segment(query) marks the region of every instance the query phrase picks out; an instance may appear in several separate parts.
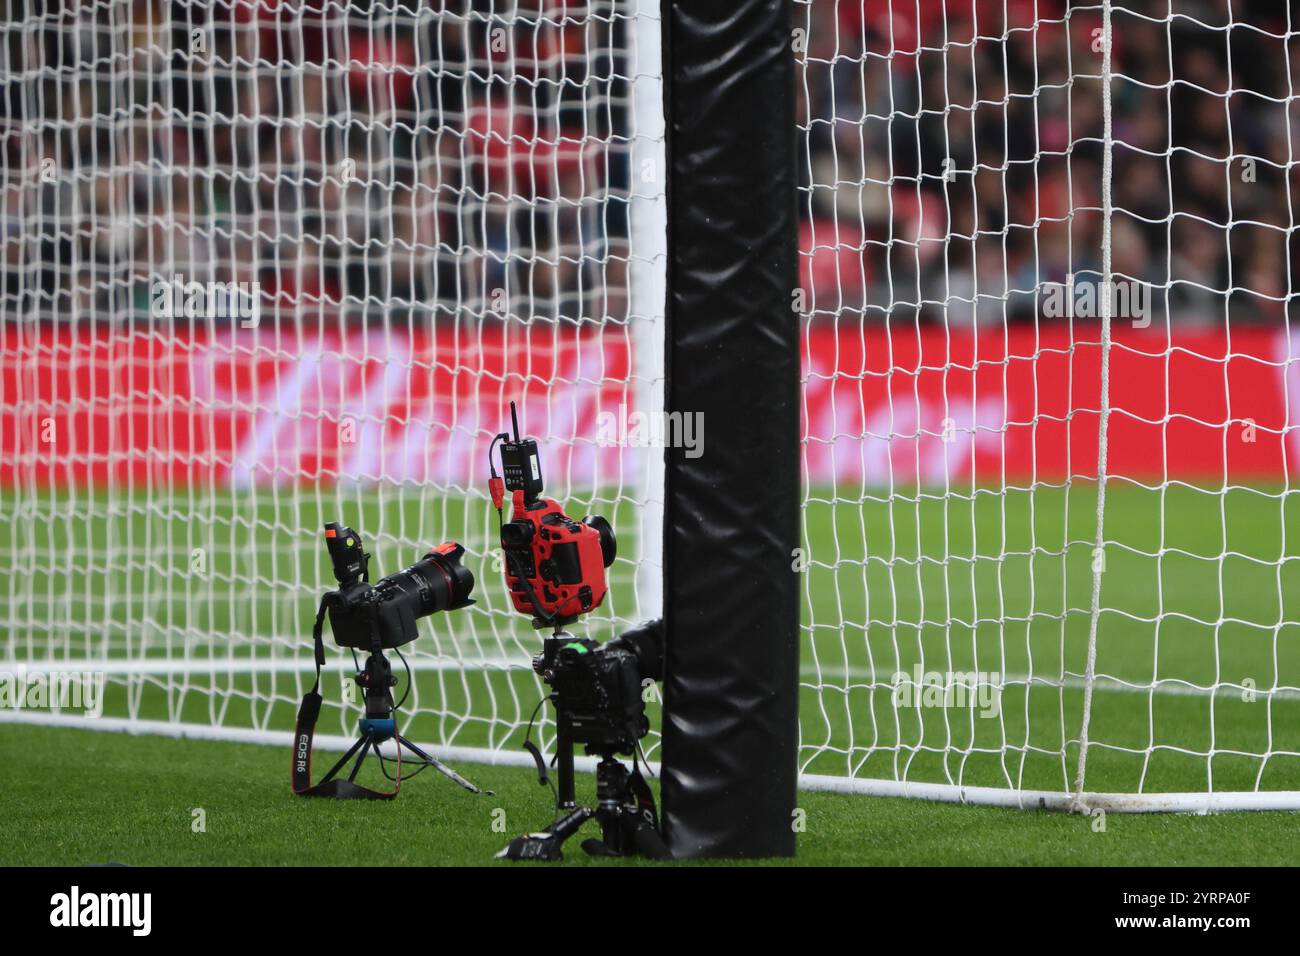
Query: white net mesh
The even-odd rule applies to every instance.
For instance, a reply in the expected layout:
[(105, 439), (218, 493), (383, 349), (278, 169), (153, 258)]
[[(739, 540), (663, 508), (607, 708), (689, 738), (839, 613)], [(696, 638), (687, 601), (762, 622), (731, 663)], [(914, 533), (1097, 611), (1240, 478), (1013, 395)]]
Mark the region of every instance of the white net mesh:
[[(496, 531), (484, 494), (487, 443), (513, 397), (543, 447), (549, 490), (575, 513), (605, 513), (621, 535), (609, 603), (589, 625), (598, 638), (659, 610), (660, 454), (601, 443), (599, 420), (663, 406), (664, 144), (657, 2), (226, 3), (15, 4), (3, 34), (3, 320), (0, 324), (0, 501), (7, 572), (0, 593), (3, 658), (108, 672), (106, 714), (136, 725), (281, 739), (311, 674), (305, 631), (330, 577), (318, 529), (335, 518), (359, 528), (387, 574), (447, 537), (465, 543), (478, 584), (474, 609), (434, 618), (412, 646), (411, 737), (445, 745), (512, 750), (541, 690), (526, 665), (540, 641), (507, 605), (488, 550)], [(1287, 804), (1300, 788), (1300, 637), (1290, 476), (1292, 396), (1300, 393), (1290, 326), (1295, 29), (1286, 5), (1219, 1), (1069, 4), (1059, 0), (798, 0), (794, 3), (803, 217), (805, 594), (800, 763), (807, 783), (1017, 802), (1030, 792), (1070, 797), (1087, 748), (1085, 791), (1246, 795), (1239, 805)], [(358, 709), (341, 703), (349, 661), (332, 651), (322, 729), (349, 736)], [(1108, 482), (1098, 524), (1099, 439), (1105, 435)], [(1103, 417), (1102, 357), (1111, 369)]]
[(1290, 334), (1294, 26), (1288, 5), (1259, 3), (833, 2), (799, 2), (804, 290), (810, 319), (805, 337), (805, 531), (810, 560), (806, 591), (801, 768), (881, 790), (1015, 802), (1033, 792), (1257, 794), (1240, 805), (1293, 802), (1300, 787), (1300, 647), (1294, 591), (1294, 513), (1289, 484), (1293, 351)]
[[(6, 229), (0, 380), (0, 471), (7, 557), (0, 609), (3, 658), (108, 671), (106, 717), (282, 736), (311, 677), (310, 625), (320, 593), (334, 584), (320, 531), (325, 520), (353, 525), (373, 551), (372, 578), (406, 567), (443, 539), (462, 541), (478, 584), (473, 609), (435, 616), (406, 650), (415, 676), (405, 711), (411, 738), (448, 745), (513, 750), (542, 690), (527, 664), (542, 642), (505, 598), (486, 492), (488, 444), (517, 399), (524, 429), (541, 439), (547, 491), (573, 514), (606, 514), (621, 536), (609, 599), (589, 625), (594, 637), (658, 613), (658, 468), (650, 451), (600, 441), (600, 421), (662, 403), (663, 142), (657, 12), (648, 4), (601, 2), (191, 3), (20, 4), (4, 32), (3, 210)], [(357, 703), (342, 704), (351, 661), (331, 650), (321, 731), (354, 734)]]

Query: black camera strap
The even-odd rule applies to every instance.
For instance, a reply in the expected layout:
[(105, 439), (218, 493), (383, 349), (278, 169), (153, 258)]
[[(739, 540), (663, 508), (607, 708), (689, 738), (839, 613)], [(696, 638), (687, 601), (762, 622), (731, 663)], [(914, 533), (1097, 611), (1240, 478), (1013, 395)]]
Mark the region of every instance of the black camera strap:
[(313, 628), (314, 656), (316, 672), (314, 685), (302, 698), (297, 717), (294, 734), (291, 780), (292, 792), (299, 796), (317, 796), (347, 799), (393, 799), (399, 793), (401, 781), (401, 747), (397, 747), (397, 774), (392, 792), (375, 791), (348, 780), (330, 779), (323, 783), (313, 786), (311, 782), (311, 766), (315, 725), (319, 717), (322, 701), (319, 691), (321, 671), (326, 662), (323, 640), (323, 627), (331, 596), (327, 595), (320, 602)]
[(656, 832), (660, 830), (654, 794), (643, 774), (635, 751), (632, 759), (633, 766), (629, 778), (629, 791), (634, 799), (639, 813), (643, 821)]

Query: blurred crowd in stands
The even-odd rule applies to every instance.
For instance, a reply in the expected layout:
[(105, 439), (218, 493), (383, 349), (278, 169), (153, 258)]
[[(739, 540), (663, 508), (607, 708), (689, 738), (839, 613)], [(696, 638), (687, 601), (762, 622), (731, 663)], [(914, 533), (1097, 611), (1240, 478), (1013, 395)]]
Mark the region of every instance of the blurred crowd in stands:
[[(626, 317), (629, 255), (632, 5), (626, 0), (352, 0), (90, 0), (57, 4), (7, 24), (0, 81), (4, 314), (66, 318), (139, 315), (158, 280), (253, 281), (277, 313), (409, 320), (441, 314), (582, 320)], [(796, 0), (794, 10), (805, 310), (818, 318), (984, 323), (1035, 319), (1044, 283), (1095, 278), (1102, 265), (1103, 59), (1099, 5), (1053, 0)], [(1112, 267), (1117, 277), (1151, 284), (1156, 318), (1191, 325), (1276, 321), (1287, 315), (1293, 259), (1292, 132), (1297, 123), (1288, 4), (1263, 0), (1180, 0), (1157, 3), (1115, 0), (1112, 53)]]
[[(1102, 243), (1103, 50), (1100, 5), (1038, 0), (921, 0), (903, 3), (816, 3), (797, 7), (808, 45), (800, 123), (803, 132), (805, 285), (814, 289), (816, 314), (916, 315), (951, 324), (1031, 319), (1040, 314), (1043, 283), (1097, 281)], [(1116, 0), (1112, 26), (1112, 266), (1116, 280), (1150, 283), (1155, 321), (1221, 326), (1228, 321), (1277, 321), (1286, 313), (1291, 269), (1293, 130), (1300, 145), (1300, 119), (1292, 83), (1300, 78), (1300, 32), (1289, 35), (1287, 3), (1232, 0), (1175, 0), (1170, 4)]]
[(495, 3), (491, 0), (364, 2), (104, 0), (80, 4), (7, 33), (3, 132), (6, 312), (68, 318), (137, 315), (147, 310), (157, 282), (257, 282), (263, 302), (279, 315), (411, 320), (443, 313), (578, 319), (626, 314), (628, 81), (625, 3)]

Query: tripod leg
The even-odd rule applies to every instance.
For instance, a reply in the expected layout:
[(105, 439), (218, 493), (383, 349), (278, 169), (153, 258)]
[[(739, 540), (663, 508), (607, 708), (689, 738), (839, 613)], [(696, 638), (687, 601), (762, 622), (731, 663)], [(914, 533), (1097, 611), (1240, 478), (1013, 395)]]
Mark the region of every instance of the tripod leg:
[(557, 807), (563, 809), (576, 806), (576, 789), (574, 771), (574, 747), (572, 737), (572, 719), (563, 708), (558, 708), (556, 720)]
[(588, 854), (596, 856), (627, 856), (641, 854), (653, 859), (670, 859), (671, 855), (658, 830), (653, 795), (637, 770), (631, 774), (621, 762), (607, 754), (597, 766), (597, 793), (599, 804), (596, 815), (601, 827), (601, 839), (584, 840), (583, 847)]
[(673, 858), (661, 835), (637, 810), (625, 805), (614, 809), (600, 809), (596, 814), (600, 819), (602, 830), (602, 839), (592, 838), (584, 841), (581, 846), (589, 855), (614, 857), (640, 855), (656, 860), (667, 860)]
[(368, 737), (364, 736), (356, 741), (352, 746), (324, 776), (320, 782), (322, 784), (327, 782), (333, 778), (354, 755), (361, 747), (367, 743)]
[(431, 766), (464, 788), (474, 793), (493, 795), (493, 791), (483, 791), (445, 764), (428, 754), (401, 735), (397, 735), (398, 746), (404, 746), (410, 751)]
[(372, 744), (372, 738), (368, 735), (362, 739), (362, 747), (348, 778), (348, 782), (354, 782), (367, 755)]
[(535, 859), (553, 861), (562, 859), (562, 847), (564, 842), (596, 813), (591, 808), (578, 806), (556, 820), (544, 831), (526, 834), (517, 838), (496, 854), (497, 858), (518, 859)]

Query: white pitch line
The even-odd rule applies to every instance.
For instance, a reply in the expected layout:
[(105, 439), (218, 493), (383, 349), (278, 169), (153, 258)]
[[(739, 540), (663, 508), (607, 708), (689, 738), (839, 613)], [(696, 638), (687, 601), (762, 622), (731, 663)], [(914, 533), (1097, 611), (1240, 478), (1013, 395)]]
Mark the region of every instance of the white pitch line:
[[(210, 659), (198, 658), (123, 660), (62, 659), (49, 661), (31, 660), (0, 662), (0, 673), (21, 671), (49, 673), (82, 672), (90, 671), (112, 675), (174, 675), (308, 673), (315, 672), (314, 660), (308, 657), (303, 659), (287, 658), (262, 659), (254, 658)], [(503, 658), (445, 659), (408, 659), (412, 671), (502, 670), (531, 670), (531, 663), (525, 659), (516, 660)], [(349, 672), (353, 670), (350, 661), (341, 660), (327, 663), (323, 671), (343, 670)], [(403, 670), (398, 662), (394, 667), (395, 671)]]

